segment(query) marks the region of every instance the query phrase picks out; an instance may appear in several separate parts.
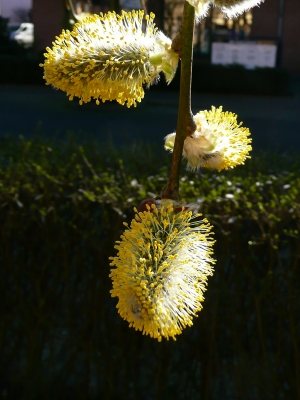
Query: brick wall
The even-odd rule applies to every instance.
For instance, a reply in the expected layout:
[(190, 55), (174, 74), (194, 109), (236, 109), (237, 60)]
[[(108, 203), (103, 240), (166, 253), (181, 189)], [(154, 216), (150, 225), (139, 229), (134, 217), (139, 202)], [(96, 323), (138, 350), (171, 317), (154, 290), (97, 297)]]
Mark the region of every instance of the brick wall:
[[(291, 72), (300, 74), (300, 4), (300, 0), (284, 0), (283, 19), (281, 49), (280, 65)], [(267, 0), (258, 7), (253, 7), (253, 24), (251, 33), (255, 36), (278, 37), (278, 31), (280, 0)]]
[(32, 18), (34, 25), (34, 40), (35, 38), (34, 48), (36, 53), (43, 51), (46, 47), (51, 45), (56, 36), (60, 34), (62, 30), (64, 24), (65, 10), (65, 0), (32, 0)]
[[(33, 0), (33, 6), (32, 17), (35, 28), (35, 50), (37, 53), (44, 50), (46, 46), (51, 46), (55, 36), (60, 34), (65, 24), (65, 0)], [(283, 24), (282, 35), (282, 44), (280, 65), (293, 73), (300, 73), (300, 0), (284, 0)], [(279, 5), (281, 0), (265, 0), (259, 7), (253, 7), (253, 16), (252, 35), (256, 36), (277, 38), (278, 33)]]
[(300, 0), (285, 0), (283, 31), (282, 61), (282, 66), (288, 69), (292, 72), (300, 74)]

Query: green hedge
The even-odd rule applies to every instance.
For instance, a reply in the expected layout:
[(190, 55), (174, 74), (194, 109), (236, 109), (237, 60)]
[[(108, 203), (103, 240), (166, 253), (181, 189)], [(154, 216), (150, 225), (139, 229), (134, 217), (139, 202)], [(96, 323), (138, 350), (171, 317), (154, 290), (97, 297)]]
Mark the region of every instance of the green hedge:
[(116, 300), (109, 296), (110, 287), (108, 257), (115, 254), (114, 241), (122, 234), (124, 220), (129, 222), (133, 214), (132, 208), (144, 198), (160, 193), (166, 182), (170, 156), (153, 147), (137, 144), (116, 151), (109, 143), (78, 143), (72, 139), (56, 143), (37, 138), (31, 141), (2, 138), (0, 142), (0, 219), (1, 223), (0, 336), (0, 392), (8, 399), (42, 400), (121, 399), (275, 399), (297, 399), (300, 395), (299, 344), (300, 296), (299, 290), (300, 272), (300, 200), (299, 155), (291, 156), (263, 154), (256, 155), (243, 166), (223, 173), (201, 170), (198, 174), (183, 172), (181, 187), (182, 200), (198, 201), (201, 211), (214, 226), (216, 239), (215, 252), (216, 263), (214, 276), (209, 279), (204, 306), (192, 328), (187, 328), (176, 341), (160, 343), (133, 330), (117, 315)]

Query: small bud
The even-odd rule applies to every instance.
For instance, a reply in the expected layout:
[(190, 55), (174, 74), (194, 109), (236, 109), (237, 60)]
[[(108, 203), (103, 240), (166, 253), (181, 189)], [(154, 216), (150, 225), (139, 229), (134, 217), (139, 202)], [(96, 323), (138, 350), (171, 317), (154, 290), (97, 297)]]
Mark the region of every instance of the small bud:
[(154, 198), (146, 198), (141, 202), (137, 208), (138, 212), (150, 211), (151, 209), (151, 205), (156, 203)]

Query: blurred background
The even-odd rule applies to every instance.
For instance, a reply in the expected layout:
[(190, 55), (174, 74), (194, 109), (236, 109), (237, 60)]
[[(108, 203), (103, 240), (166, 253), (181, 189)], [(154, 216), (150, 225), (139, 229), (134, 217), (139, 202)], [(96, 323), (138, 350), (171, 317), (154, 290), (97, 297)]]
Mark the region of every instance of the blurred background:
[[(297, 18), (300, 6), (297, 0), (277, 0), (273, 2), (267, 1), (259, 6), (252, 9), (235, 19), (226, 19), (219, 9), (212, 7), (204, 21), (195, 28), (194, 47), (195, 55), (203, 60), (209, 61), (213, 64), (221, 64), (225, 65), (236, 64), (243, 65), (247, 68), (262, 67), (279, 67), (286, 68), (289, 73), (300, 73), (300, 59), (298, 39), (300, 33)], [(89, 13), (107, 12), (109, 10), (128, 10), (141, 8), (143, 4), (148, 9), (153, 11), (156, 16), (155, 22), (169, 37), (173, 39), (180, 26), (183, 4), (183, 0), (149, 0), (145, 3), (138, 0), (83, 0), (79, 1), (47, 0), (1, 0), (0, 7), (0, 13), (2, 20), (2, 42), (6, 36), (24, 46), (31, 49), (33, 54), (40, 54), (46, 47), (51, 45), (53, 38), (61, 32), (62, 28), (70, 27), (74, 21), (74, 12), (80, 20)], [(1, 55), (6, 54), (2, 43)]]
[(122, 234), (124, 221), (130, 222), (134, 208), (143, 198), (157, 196), (165, 187), (171, 158), (163, 149), (163, 138), (176, 129), (179, 82), (179, 71), (168, 88), (163, 80), (145, 92), (145, 99), (135, 108), (128, 109), (113, 102), (79, 105), (77, 100), (70, 102), (64, 93), (44, 85), (42, 63), (45, 49), (63, 29), (71, 29), (74, 23), (89, 14), (112, 10), (145, 8), (155, 13), (155, 23), (172, 39), (180, 27), (183, 1), (96, 0), (92, 1), (38, 0), (0, 0), (0, 353), (0, 400), (128, 399), (139, 400), (231, 400), (300, 399), (300, 138), (300, 0), (268, 0), (237, 18), (229, 21), (216, 7), (211, 9), (206, 19), (195, 28), (192, 97), (192, 112), (222, 105), (225, 111), (235, 112), (252, 133), (253, 143), (252, 159), (231, 171), (219, 173), (202, 170), (192, 173), (182, 168), (181, 199), (188, 202), (196, 201), (201, 211), (213, 225), (217, 241), (215, 246), (216, 272), (209, 280), (203, 309), (191, 328), (187, 328), (175, 341), (159, 343), (130, 328), (117, 314), (116, 299), (110, 298), (109, 257), (115, 254), (114, 243)]

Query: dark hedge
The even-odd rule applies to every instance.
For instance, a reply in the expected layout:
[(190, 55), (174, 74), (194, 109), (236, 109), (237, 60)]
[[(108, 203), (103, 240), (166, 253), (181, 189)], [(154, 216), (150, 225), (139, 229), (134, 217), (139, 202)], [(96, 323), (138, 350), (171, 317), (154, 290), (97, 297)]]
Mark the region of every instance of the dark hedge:
[(221, 173), (203, 170), (196, 174), (183, 171), (181, 182), (182, 200), (199, 202), (201, 213), (213, 224), (216, 238), (215, 253), (216, 263), (214, 276), (209, 279), (204, 306), (192, 328), (187, 328), (177, 340), (160, 343), (133, 330), (117, 315), (116, 300), (110, 297), (109, 256), (115, 254), (114, 242), (122, 234), (124, 220), (129, 222), (133, 215), (133, 209), (143, 198), (159, 194), (165, 185), (170, 156), (153, 147), (138, 144), (117, 150), (108, 143), (78, 143), (72, 139), (57, 143), (38, 138), (30, 141), (0, 138), (0, 219), (1, 223), (0, 336), (0, 391), (2, 398), (31, 400), (134, 399), (138, 400), (167, 399), (300, 399), (300, 292), (300, 250), (299, 231), (300, 199), (299, 156), (260, 154), (234, 170)]

